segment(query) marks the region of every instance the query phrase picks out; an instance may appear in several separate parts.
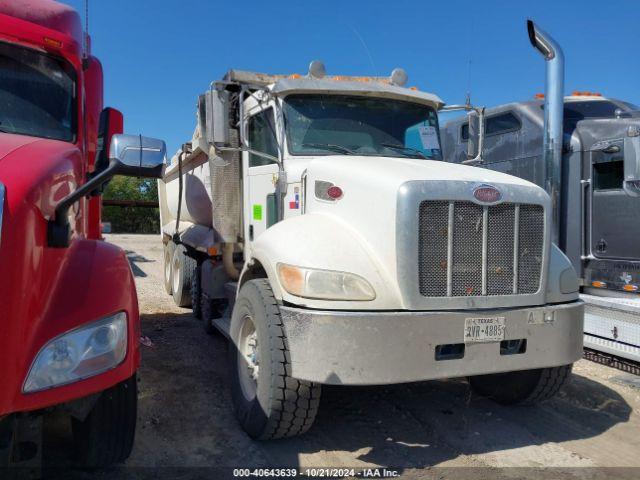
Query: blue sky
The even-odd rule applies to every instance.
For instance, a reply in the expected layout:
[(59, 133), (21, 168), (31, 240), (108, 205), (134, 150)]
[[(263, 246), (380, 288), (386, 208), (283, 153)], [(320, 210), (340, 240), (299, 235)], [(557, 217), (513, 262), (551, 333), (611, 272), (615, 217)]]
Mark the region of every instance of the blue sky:
[[(93, 41), (93, 53), (101, 59), (105, 70), (105, 103), (124, 112), (126, 131), (165, 139), (171, 155), (183, 141), (190, 139), (195, 123), (196, 96), (231, 68), (278, 73), (305, 73), (311, 59), (323, 59), (329, 74), (388, 75), (394, 67), (401, 66), (409, 73), (409, 84), (438, 95), (448, 103), (462, 103), (469, 88), (474, 104), (490, 106), (510, 101), (528, 99), (544, 89), (544, 62), (528, 43), (524, 20), (530, 17), (561, 42), (566, 58), (565, 91), (588, 90), (640, 104), (640, 2), (628, 0), (588, 1), (420, 1), (252, 1), (237, 2), (204, 0), (90, 0), (89, 28)], [(84, 0), (67, 0), (79, 11), (84, 13)]]

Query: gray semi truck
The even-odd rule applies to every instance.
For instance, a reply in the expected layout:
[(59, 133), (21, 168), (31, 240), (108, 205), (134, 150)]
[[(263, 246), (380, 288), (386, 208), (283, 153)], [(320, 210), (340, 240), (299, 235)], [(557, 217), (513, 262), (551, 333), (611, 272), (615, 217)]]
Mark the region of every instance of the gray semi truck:
[(548, 62), (546, 92), (529, 101), (508, 103), (484, 110), (482, 114), (452, 119), (440, 130), (445, 161), (469, 164), (518, 176), (544, 187), (552, 196), (554, 208), (555, 237), (559, 246), (571, 261), (580, 278), (582, 297), (585, 302), (585, 332), (584, 343), (589, 357), (615, 363), (620, 367), (637, 371), (640, 352), (640, 107), (592, 92), (574, 92), (569, 96), (563, 96), (563, 60), (561, 51), (550, 59), (546, 51), (540, 51)]

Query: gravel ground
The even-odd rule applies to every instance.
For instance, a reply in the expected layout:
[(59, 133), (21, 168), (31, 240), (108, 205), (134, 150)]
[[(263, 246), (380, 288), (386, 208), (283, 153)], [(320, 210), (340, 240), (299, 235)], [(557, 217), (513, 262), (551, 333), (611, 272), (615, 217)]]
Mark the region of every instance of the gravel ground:
[[(207, 336), (189, 310), (176, 307), (162, 287), (162, 246), (159, 235), (109, 235), (107, 239), (127, 250), (136, 279), (142, 319), (142, 331), (154, 344), (144, 347), (140, 379), (138, 431), (134, 450), (125, 468), (101, 473), (100, 478), (143, 476), (193, 478), (217, 478), (230, 475), (235, 467), (391, 467), (404, 478), (640, 478), (640, 415), (640, 381), (638, 377), (582, 360), (575, 365), (573, 379), (554, 400), (537, 407), (502, 407), (471, 394), (465, 380), (450, 380), (381, 387), (324, 387), (320, 409), (315, 425), (304, 437), (267, 442), (254, 442), (238, 427), (232, 411), (227, 370), (226, 343), (220, 335)], [(67, 437), (60, 429), (54, 444), (63, 445)]]

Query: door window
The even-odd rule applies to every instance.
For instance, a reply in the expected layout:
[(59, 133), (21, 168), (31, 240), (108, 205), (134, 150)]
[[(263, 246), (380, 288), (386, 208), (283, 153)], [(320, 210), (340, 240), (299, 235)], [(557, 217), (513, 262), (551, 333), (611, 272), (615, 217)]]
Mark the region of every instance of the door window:
[[(269, 108), (258, 113), (249, 118), (248, 123), (248, 140), (250, 149), (276, 157), (278, 156), (278, 152), (273, 109)], [(268, 165), (276, 162), (254, 153), (249, 153), (249, 167), (254, 167)]]
[(612, 146), (617, 147), (617, 151), (608, 152), (602, 151), (597, 151), (592, 153), (593, 157), (593, 184), (594, 190), (614, 190), (623, 188), (624, 172), (624, 152), (623, 154), (624, 145), (621, 140), (612, 142)]
[[(521, 124), (517, 117), (509, 112), (507, 113), (488, 117), (485, 121), (485, 136), (497, 135), (519, 130), (521, 126)], [(469, 138), (469, 123), (464, 123), (461, 128), (461, 137), (462, 141), (467, 141)]]

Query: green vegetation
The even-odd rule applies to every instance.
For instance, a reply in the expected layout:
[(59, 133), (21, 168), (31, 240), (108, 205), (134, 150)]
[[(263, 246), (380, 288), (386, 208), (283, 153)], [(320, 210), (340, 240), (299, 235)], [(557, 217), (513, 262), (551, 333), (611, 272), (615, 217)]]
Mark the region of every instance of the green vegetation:
[[(102, 222), (111, 222), (112, 233), (158, 233), (160, 229), (158, 208), (131, 206), (103, 206)], [(109, 200), (132, 200), (157, 202), (157, 180), (143, 179), (130, 177), (116, 176), (110, 182), (105, 189), (102, 199)]]

